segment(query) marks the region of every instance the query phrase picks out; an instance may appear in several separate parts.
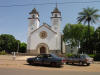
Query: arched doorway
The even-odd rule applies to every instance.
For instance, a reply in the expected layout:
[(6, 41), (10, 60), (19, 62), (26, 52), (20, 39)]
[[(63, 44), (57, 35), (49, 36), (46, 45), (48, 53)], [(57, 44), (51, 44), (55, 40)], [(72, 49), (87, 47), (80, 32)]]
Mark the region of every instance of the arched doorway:
[(44, 54), (42, 53), (48, 54), (49, 53), (49, 49), (48, 45), (44, 43), (39, 43), (41, 44), (38, 44), (36, 49), (39, 55), (40, 54)]
[(42, 54), (46, 53), (46, 48), (42, 46), (41, 48), (40, 46), (40, 54)]

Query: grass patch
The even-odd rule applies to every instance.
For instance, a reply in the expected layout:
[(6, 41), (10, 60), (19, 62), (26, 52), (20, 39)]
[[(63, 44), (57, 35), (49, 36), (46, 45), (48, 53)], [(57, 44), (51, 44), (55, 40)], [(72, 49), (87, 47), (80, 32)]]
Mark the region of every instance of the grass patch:
[(6, 54), (5, 50), (4, 50), (0, 52), (0, 55), (6, 55), (7, 53)]
[(95, 54), (89, 54), (87, 55), (93, 58), (97, 55)]

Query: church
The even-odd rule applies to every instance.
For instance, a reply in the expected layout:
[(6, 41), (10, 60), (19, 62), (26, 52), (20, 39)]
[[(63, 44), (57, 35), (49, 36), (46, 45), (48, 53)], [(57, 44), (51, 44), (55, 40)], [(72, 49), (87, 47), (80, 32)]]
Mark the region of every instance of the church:
[(65, 45), (62, 39), (62, 35), (60, 31), (61, 21), (61, 13), (58, 8), (57, 5), (51, 13), (51, 25), (49, 25), (45, 23), (43, 23), (40, 27), (40, 23), (39, 14), (38, 12), (35, 7), (29, 14), (31, 16), (27, 19), (29, 19), (28, 31), (27, 46), (27, 53), (35, 55), (44, 53), (49, 54), (49, 53), (60, 54), (64, 54), (65, 52)]

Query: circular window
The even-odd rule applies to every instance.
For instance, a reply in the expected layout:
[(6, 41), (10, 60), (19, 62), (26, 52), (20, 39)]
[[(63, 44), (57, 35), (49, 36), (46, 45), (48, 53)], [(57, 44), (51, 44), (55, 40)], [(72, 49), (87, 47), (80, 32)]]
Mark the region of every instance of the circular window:
[(44, 39), (45, 38), (47, 37), (47, 32), (46, 31), (42, 31), (41, 33), (40, 31), (40, 38)]

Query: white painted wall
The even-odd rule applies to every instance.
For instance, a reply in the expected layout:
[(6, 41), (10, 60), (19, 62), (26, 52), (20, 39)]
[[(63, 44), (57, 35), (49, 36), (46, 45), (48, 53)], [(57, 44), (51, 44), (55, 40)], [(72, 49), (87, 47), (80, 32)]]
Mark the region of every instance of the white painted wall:
[[(39, 18), (38, 14), (32, 14), (31, 13), (30, 18), (31, 18), (33, 19), (29, 19), (29, 28), (30, 30), (34, 30), (38, 28), (39, 28), (39, 23), (40, 25)], [(36, 17), (33, 18), (32, 16), (34, 15)]]
[(60, 28), (61, 22), (60, 18), (52, 18), (51, 21), (52, 25), (51, 23), (52, 27), (52, 28), (55, 32), (60, 33)]
[[(30, 43), (31, 45), (30, 41), (31, 43), (31, 37), (30, 39), (31, 35), (31, 32), (37, 29), (38, 27), (39, 29), (39, 23), (40, 25), (39, 19), (39, 15), (38, 14), (34, 14), (30, 14), (29, 21), (28, 30), (27, 37), (28, 35), (27, 40), (27, 50), (31, 49), (30, 48)], [(33, 19), (33, 15), (36, 17), (34, 18)]]
[(51, 23), (51, 27), (53, 31), (55, 31), (57, 33), (56, 37), (57, 37), (56, 41), (57, 39), (57, 45), (56, 43), (57, 47), (57, 50), (61, 50), (61, 34), (60, 30), (61, 22), (61, 14), (59, 13), (52, 13)]
[[(30, 50), (35, 50), (37, 46), (41, 43), (44, 43), (48, 45), (50, 51), (51, 50), (61, 50), (61, 43), (59, 43), (59, 40), (57, 39), (59, 39), (56, 33), (53, 32), (44, 26), (40, 28), (36, 31), (31, 34), (31, 35), (30, 48), (29, 46)], [(41, 39), (40, 36), (40, 32), (42, 31), (46, 31), (47, 33), (47, 37), (45, 39)]]

